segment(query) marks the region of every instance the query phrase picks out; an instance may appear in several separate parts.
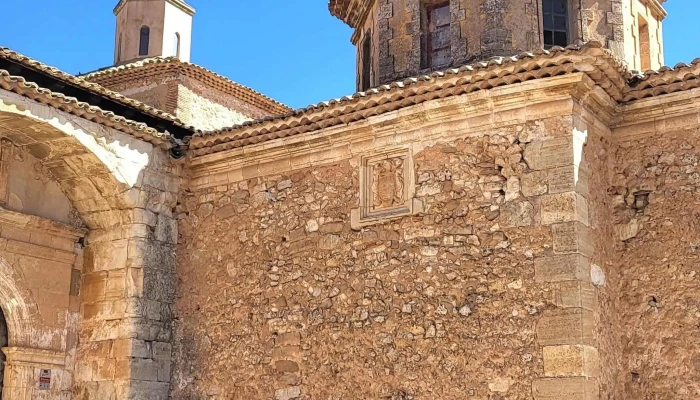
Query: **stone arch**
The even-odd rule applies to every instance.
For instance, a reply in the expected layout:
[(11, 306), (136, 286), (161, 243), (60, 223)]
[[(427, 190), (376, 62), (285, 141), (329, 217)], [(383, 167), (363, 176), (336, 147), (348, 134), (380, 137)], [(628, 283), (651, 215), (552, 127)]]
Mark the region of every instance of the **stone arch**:
[(28, 294), (18, 283), (13, 269), (9, 263), (2, 257), (0, 257), (0, 308), (4, 315), (9, 335), (9, 346), (23, 346), (28, 344), (28, 337), (31, 330), (31, 321), (32, 317), (36, 312), (36, 305), (28, 298)]
[[(52, 387), (52, 395), (58, 398), (71, 391), (79, 398), (102, 399), (104, 393), (122, 393), (124, 397), (167, 398), (166, 372), (169, 367), (169, 333), (171, 321), (169, 306), (173, 301), (175, 244), (177, 240), (177, 222), (172, 214), (176, 203), (180, 180), (167, 152), (152, 143), (7, 91), (0, 90), (0, 139), (8, 140), (33, 159), (66, 196), (87, 230), (52, 226), (53, 220), (43, 220), (33, 225), (28, 242), (25, 236), (13, 239), (22, 243), (7, 253), (7, 276), (15, 276), (15, 285), (2, 286), (3, 274), (0, 270), (0, 301), (14, 297), (22, 300), (8, 324), (14, 332), (28, 332), (36, 346), (9, 346), (8, 364), (18, 372), (7, 376), (37, 376), (41, 368), (50, 368), (63, 379), (70, 380), (74, 387)], [(23, 276), (43, 271), (44, 263), (54, 263), (59, 290), (52, 292), (40, 283), (23, 292)], [(20, 260), (33, 257), (33, 261), (13, 263), (11, 252), (32, 245), (34, 231), (41, 238), (41, 229), (49, 224), (55, 236), (30, 250), (43, 250), (38, 256), (29, 251), (19, 254)], [(133, 365), (128, 348), (135, 348), (147, 340), (163, 352), (154, 351), (148, 360)], [(0, 208), (0, 218), (6, 212), (14, 225), (26, 215)], [(23, 386), (20, 382), (17, 393), (35, 393), (37, 385)], [(0, 189), (4, 173), (7, 177), (12, 171), (3, 170), (4, 163), (0, 162)], [(97, 350), (119, 346), (123, 350), (105, 353)], [(120, 368), (107, 370), (102, 366), (119, 362)], [(41, 326), (48, 328), (32, 335), (32, 329)], [(37, 311), (32, 309), (30, 300), (38, 300)], [(150, 373), (144, 376), (142, 366), (147, 364)], [(75, 244), (83, 236), (85, 248)], [(55, 242), (56, 237), (63, 243), (57, 249)], [(162, 364), (163, 368), (157, 370), (151, 367)], [(42, 363), (27, 363), (38, 358)], [(53, 260), (54, 255), (61, 255), (60, 260)], [(54, 298), (61, 302), (54, 307)], [(76, 374), (69, 378), (71, 368)]]
[(53, 180), (59, 184), (89, 228), (101, 228), (97, 214), (112, 210), (128, 208), (138, 201), (138, 190), (133, 190), (142, 183), (145, 169), (151, 161), (153, 146), (116, 130), (76, 117), (9, 92), (1, 92), (0, 97), (0, 138), (5, 138), (41, 162)]

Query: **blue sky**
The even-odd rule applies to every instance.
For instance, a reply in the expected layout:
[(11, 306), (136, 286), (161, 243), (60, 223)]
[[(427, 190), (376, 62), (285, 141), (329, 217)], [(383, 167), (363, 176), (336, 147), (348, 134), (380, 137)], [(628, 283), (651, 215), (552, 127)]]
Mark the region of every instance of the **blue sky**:
[[(328, 13), (326, 0), (188, 0), (197, 10), (194, 26), (192, 61), (266, 94), (296, 108), (354, 92), (355, 84), (354, 50), (349, 40), (352, 30)], [(115, 20), (112, 11), (118, 0), (14, 0), (2, 1), (3, 17), (0, 26), (0, 44), (71, 73), (86, 72), (109, 65), (113, 62)], [(679, 62), (689, 62), (700, 55), (700, 41), (691, 39), (700, 36), (700, 25), (696, 22), (699, 0), (669, 0), (666, 4), (669, 15), (664, 22), (666, 64), (672, 66)]]

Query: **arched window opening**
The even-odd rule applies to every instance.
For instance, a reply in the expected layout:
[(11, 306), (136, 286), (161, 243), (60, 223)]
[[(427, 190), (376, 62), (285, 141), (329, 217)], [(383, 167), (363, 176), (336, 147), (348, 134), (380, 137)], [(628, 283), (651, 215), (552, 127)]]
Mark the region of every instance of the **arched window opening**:
[(543, 27), (544, 47), (548, 49), (554, 46), (566, 47), (569, 43), (569, 23), (568, 0), (543, 0)]
[(173, 55), (178, 58), (180, 57), (180, 35), (179, 33), (175, 33), (174, 42)]
[(150, 28), (147, 26), (143, 26), (140, 31), (139, 54), (139, 56), (147, 56), (149, 53), (150, 32)]
[(638, 38), (639, 43), (638, 48), (641, 63), (640, 68), (641, 72), (645, 72), (652, 69), (651, 64), (651, 48), (649, 26), (648, 22), (640, 15), (638, 18), (638, 25), (639, 29)]
[(122, 46), (122, 41), (123, 35), (120, 33), (117, 46), (117, 63), (121, 62)]

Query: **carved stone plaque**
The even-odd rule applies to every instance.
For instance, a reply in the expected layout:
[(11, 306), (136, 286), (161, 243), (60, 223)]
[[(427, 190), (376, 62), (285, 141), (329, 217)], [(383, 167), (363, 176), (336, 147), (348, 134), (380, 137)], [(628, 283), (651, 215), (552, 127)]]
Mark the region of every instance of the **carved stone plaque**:
[(383, 160), (372, 166), (372, 183), (373, 209), (391, 208), (400, 205), (405, 202), (404, 165), (405, 162), (403, 158), (398, 157), (384, 160)]
[(411, 214), (414, 210), (413, 202), (414, 190), (412, 160), (408, 149), (395, 149), (362, 157), (360, 165), (360, 208), (353, 211), (352, 219), (353, 225), (358, 228), (365, 225), (381, 222), (386, 219)]

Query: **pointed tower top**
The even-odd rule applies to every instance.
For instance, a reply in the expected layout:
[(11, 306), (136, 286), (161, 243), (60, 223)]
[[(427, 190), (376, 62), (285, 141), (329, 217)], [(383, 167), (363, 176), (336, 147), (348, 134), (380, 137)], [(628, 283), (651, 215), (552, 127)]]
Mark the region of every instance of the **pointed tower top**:
[(114, 14), (117, 15), (125, 5), (126, 3), (136, 1), (165, 1), (173, 5), (182, 11), (186, 13), (192, 17), (195, 13), (195, 9), (191, 6), (187, 4), (184, 0), (120, 0), (116, 7), (114, 9)]

